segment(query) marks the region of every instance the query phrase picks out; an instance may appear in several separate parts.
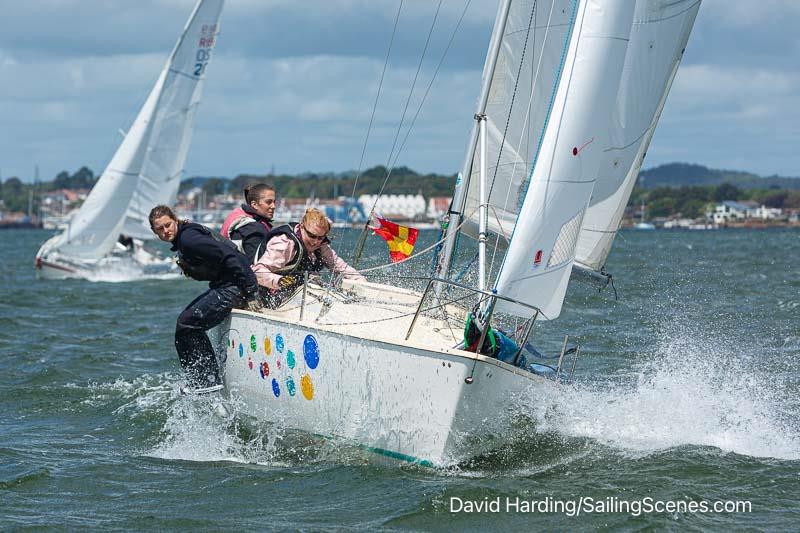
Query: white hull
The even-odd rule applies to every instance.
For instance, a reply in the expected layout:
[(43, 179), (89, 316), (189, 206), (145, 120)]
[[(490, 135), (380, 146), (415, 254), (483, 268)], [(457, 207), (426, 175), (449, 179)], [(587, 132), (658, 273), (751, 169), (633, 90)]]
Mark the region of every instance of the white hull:
[(175, 263), (169, 259), (161, 259), (139, 248), (135, 253), (125, 252), (113, 253), (97, 261), (82, 261), (57, 253), (47, 253), (36, 256), (35, 264), (38, 278), (43, 279), (57, 280), (70, 279), (86, 279), (92, 281), (107, 281), (111, 282), (132, 281), (144, 279), (165, 279), (176, 278), (181, 275), (177, 270)]
[[(409, 343), (403, 341), (411, 316), (360, 326), (334, 324), (340, 318), (351, 322), (365, 316), (379, 317), (389, 306), (337, 302), (318, 322), (320, 304), (311, 304), (310, 298), (301, 322), (298, 307), (286, 312), (270, 311), (258, 314), (234, 309), (230, 319), (215, 330), (220, 353), (224, 353), (224, 380), (235, 405), (247, 415), (288, 428), (340, 439), (392, 458), (434, 466), (450, 465), (501, 445), (520, 403), (552, 398), (554, 382), (492, 359), (448, 347), (433, 318), (420, 320)], [(398, 291), (391, 287), (363, 284), (378, 290)]]

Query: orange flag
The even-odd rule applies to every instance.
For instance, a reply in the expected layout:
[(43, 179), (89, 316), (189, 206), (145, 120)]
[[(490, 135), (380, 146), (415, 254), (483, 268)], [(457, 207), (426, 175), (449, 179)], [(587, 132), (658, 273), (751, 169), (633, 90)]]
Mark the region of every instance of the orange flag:
[(374, 233), (380, 236), (387, 242), (390, 258), (392, 262), (399, 262), (408, 258), (412, 253), (419, 231), (417, 229), (405, 227), (377, 216), (375, 218), (380, 224), (379, 228), (370, 226)]

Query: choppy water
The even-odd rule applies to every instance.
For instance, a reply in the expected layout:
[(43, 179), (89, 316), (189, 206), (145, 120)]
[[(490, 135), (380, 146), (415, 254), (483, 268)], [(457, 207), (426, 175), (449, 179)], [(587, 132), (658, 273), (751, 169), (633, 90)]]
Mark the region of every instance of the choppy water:
[[(446, 472), (383, 461), (365, 452), (267, 428), (247, 427), (211, 416), (209, 406), (178, 395), (179, 370), (171, 339), (177, 312), (204, 287), (198, 282), (154, 280), (128, 283), (52, 282), (35, 280), (32, 259), (48, 232), (4, 231), (0, 240), (0, 528), (37, 527), (112, 529), (327, 529), (372, 528), (438, 530), (617, 528), (636, 530), (652, 528), (795, 530), (800, 522), (800, 270), (800, 232), (739, 230), (714, 232), (625, 232), (608, 262), (620, 297), (572, 284), (562, 319), (541, 329), (543, 347), (553, 350), (564, 330), (574, 333), (583, 347), (575, 382), (555, 409), (519, 406), (535, 424), (521, 423), (510, 446)], [(743, 500), (751, 502), (752, 513), (636, 512), (636, 501), (650, 502)], [(589, 513), (586, 505), (579, 517), (572, 506), (580, 499), (630, 501), (629, 512)], [(505, 507), (515, 500), (548, 500), (564, 512), (538, 513)], [(452, 513), (458, 502), (500, 502), (500, 512)], [(386, 253), (382, 243), (374, 242), (374, 253)], [(430, 233), (422, 235), (421, 245), (436, 238)]]

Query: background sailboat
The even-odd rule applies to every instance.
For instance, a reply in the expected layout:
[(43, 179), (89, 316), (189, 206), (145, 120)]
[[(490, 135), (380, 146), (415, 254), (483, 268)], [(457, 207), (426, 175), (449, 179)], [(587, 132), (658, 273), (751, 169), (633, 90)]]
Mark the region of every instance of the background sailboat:
[(92, 279), (131, 279), (151, 275), (163, 275), (171, 270), (171, 262), (159, 260), (138, 245), (133, 250), (117, 244), (121, 234), (136, 239), (153, 239), (146, 216), (155, 204), (174, 204), (191, 139), (194, 120), (201, 96), (206, 70), (216, 43), (223, 0), (200, 0), (196, 5), (158, 79), (124, 139), (81, 208), (64, 231), (47, 241), (37, 253), (35, 264), (41, 276), (48, 278), (78, 277)]

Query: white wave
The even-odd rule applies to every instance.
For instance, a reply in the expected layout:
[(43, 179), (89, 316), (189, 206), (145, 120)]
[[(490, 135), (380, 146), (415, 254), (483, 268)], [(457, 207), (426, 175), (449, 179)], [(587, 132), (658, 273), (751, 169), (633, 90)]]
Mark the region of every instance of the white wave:
[(685, 445), (712, 446), (724, 451), (750, 456), (794, 460), (800, 459), (800, 437), (797, 403), (788, 384), (790, 371), (780, 375), (775, 359), (783, 356), (779, 353), (762, 353), (765, 349), (746, 348), (740, 339), (709, 339), (690, 328), (660, 343), (651, 358), (635, 368), (633, 383), (601, 381), (565, 389), (555, 408), (544, 417), (539, 417), (538, 429), (555, 431), (566, 436), (591, 438), (607, 445), (636, 453), (644, 454)]
[(280, 430), (273, 428), (258, 428), (254, 433), (246, 434), (240, 426), (240, 421), (232, 414), (236, 407), (216, 394), (198, 397), (181, 395), (175, 387), (168, 404), (161, 406), (166, 410), (167, 418), (161, 431), (160, 442), (144, 455), (165, 459), (204, 462), (224, 461), (274, 466), (286, 466), (276, 457), (277, 443), (281, 436)]

